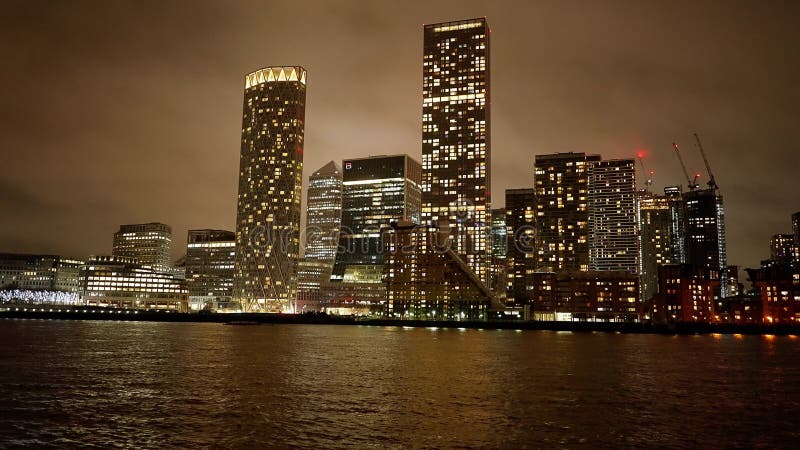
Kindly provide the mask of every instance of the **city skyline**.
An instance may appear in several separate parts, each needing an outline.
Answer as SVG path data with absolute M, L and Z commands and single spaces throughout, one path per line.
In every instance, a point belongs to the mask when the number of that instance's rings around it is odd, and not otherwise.
M 788 133 L 791 114 L 784 112 L 780 117 L 762 113 L 743 114 L 746 122 L 762 123 L 762 127 L 744 126 L 752 132 L 741 143 L 736 140 L 744 132 L 728 122 L 724 127 L 708 118 L 733 111 L 718 107 L 703 110 L 701 114 L 678 115 L 647 113 L 640 119 L 596 133 L 606 120 L 602 111 L 587 112 L 583 120 L 597 119 L 597 124 L 573 127 L 578 136 L 561 132 L 557 140 L 551 136 L 553 126 L 573 106 L 566 89 L 583 91 L 587 86 L 571 78 L 561 64 L 565 80 L 554 89 L 546 83 L 523 87 L 527 93 L 518 99 L 508 95 L 514 84 L 514 73 L 524 72 L 525 60 L 508 58 L 514 46 L 509 37 L 525 38 L 504 7 L 459 8 L 458 18 L 446 13 L 446 7 L 437 5 L 429 11 L 414 10 L 410 16 L 426 16 L 421 23 L 414 22 L 406 16 L 391 21 L 381 8 L 370 6 L 357 13 L 346 8 L 334 15 L 334 22 L 348 19 L 347 12 L 364 15 L 378 23 L 392 25 L 371 39 L 383 45 L 396 45 L 398 38 L 408 50 L 398 51 L 392 62 L 409 68 L 398 73 L 388 70 L 370 76 L 364 90 L 372 95 L 381 86 L 397 84 L 391 90 L 400 100 L 366 123 L 370 125 L 363 148 L 341 150 L 350 143 L 333 128 L 358 126 L 360 119 L 329 118 L 325 118 L 326 105 L 334 94 L 330 76 L 334 67 L 347 71 L 327 58 L 307 54 L 312 44 L 287 46 L 299 54 L 287 61 L 289 55 L 278 50 L 275 58 L 250 53 L 237 55 L 236 61 L 213 81 L 218 90 L 202 92 L 203 79 L 194 71 L 183 84 L 173 86 L 173 81 L 159 81 L 199 97 L 191 102 L 173 102 L 181 96 L 168 96 L 163 100 L 154 102 L 153 93 L 160 91 L 152 70 L 139 71 L 144 75 L 123 86 L 138 94 L 136 101 L 124 90 L 117 96 L 126 100 L 127 109 L 103 109 L 89 97 L 87 110 L 98 122 L 77 122 L 83 112 L 67 119 L 72 110 L 63 110 L 74 98 L 66 92 L 54 96 L 51 110 L 44 115 L 31 139 L 27 130 L 33 117 L 28 109 L 12 96 L 3 104 L 2 115 L 9 118 L 5 126 L 15 125 L 4 137 L 11 164 L 19 169 L 3 175 L 0 179 L 5 194 L 2 206 L 15 212 L 15 220 L 0 230 L 0 239 L 6 251 L 53 253 L 79 257 L 109 253 L 111 246 L 107 236 L 121 223 L 140 223 L 155 221 L 172 224 L 176 236 L 185 236 L 187 228 L 234 229 L 235 207 L 230 200 L 235 188 L 238 124 L 231 131 L 230 122 L 239 112 L 230 113 L 228 104 L 241 102 L 241 78 L 253 69 L 277 62 L 297 62 L 314 73 L 309 88 L 309 135 L 305 148 L 308 167 L 319 167 L 336 152 L 335 160 L 379 154 L 406 153 L 416 158 L 420 156 L 419 117 L 420 98 L 419 55 L 422 23 L 484 15 L 476 9 L 486 10 L 494 31 L 492 37 L 494 149 L 493 208 L 504 206 L 500 192 L 508 188 L 531 187 L 534 155 L 574 150 L 602 154 L 604 158 L 631 157 L 641 147 L 650 153 L 644 162 L 656 170 L 654 192 L 662 186 L 681 183 L 680 170 L 669 145 L 673 139 L 685 144 L 684 153 L 691 170 L 698 171 L 703 165 L 691 145 L 690 134 L 697 129 L 702 135 L 726 200 L 729 263 L 750 266 L 769 256 L 764 249 L 773 234 L 792 230 L 785 217 L 798 209 L 792 202 L 792 183 L 776 189 L 775 183 L 792 178 L 777 176 L 752 177 L 751 172 L 770 173 L 791 167 L 790 158 L 782 165 L 780 157 L 791 158 L 790 134 L 778 134 L 785 119 Z M 98 74 L 104 75 L 98 86 L 125 78 L 114 78 L 113 59 L 107 51 L 136 48 L 131 42 L 111 40 L 88 65 L 98 72 L 78 71 L 70 62 L 55 57 L 54 68 L 68 68 L 69 81 L 76 84 L 76 93 L 96 84 Z M 517 110 L 527 117 L 532 114 L 541 116 L 521 131 L 513 129 L 520 125 L 510 106 L 521 100 L 532 100 L 554 94 L 549 108 L 535 106 Z M 345 109 L 345 117 L 359 117 L 376 106 L 367 96 L 358 93 Z M 730 16 L 713 30 L 690 31 L 706 37 L 722 36 L 727 27 L 741 19 L 742 9 L 730 8 Z M 21 71 L 37 58 L 32 57 L 16 64 L 15 69 L 4 75 L 15 85 L 24 85 L 39 76 L 28 70 L 30 78 L 21 81 Z M 732 55 L 715 53 L 714 46 L 695 35 L 694 51 L 701 54 L 712 53 L 724 61 L 745 51 L 743 47 Z M 577 68 L 598 69 L 597 61 L 574 48 L 561 55 L 578 57 Z M 628 88 L 640 94 L 643 102 L 657 93 L 640 90 L 647 81 L 665 81 L 644 76 Z M 79 37 L 59 44 L 66 54 L 81 51 L 88 44 Z M 771 139 L 784 145 L 773 144 L 775 160 L 768 161 L 759 150 Z M 753 80 L 753 73 L 737 72 L 724 79 L 733 83 Z M 355 40 L 347 45 L 356 52 L 363 48 L 368 58 L 377 58 L 363 41 Z M 150 119 L 163 111 L 169 127 L 153 129 Z M 650 62 L 644 53 L 628 49 L 632 62 Z M 683 90 L 670 84 L 680 94 L 697 94 L 696 87 L 686 80 Z M 775 30 L 754 38 L 754 44 L 773 42 Z M 193 132 L 190 141 L 195 152 L 175 143 L 186 138 L 186 127 Z M 180 256 L 185 245 L 178 239 L 173 246 L 173 260 Z M 186 183 L 178 168 L 186 164 L 192 174 Z M 51 92 L 49 86 L 39 83 L 33 95 Z M 583 22 L 596 26 L 604 21 L 592 21 L 596 12 L 589 8 L 591 13 Z M 181 73 L 171 70 L 171 62 L 162 60 L 168 73 L 180 79 Z M 553 63 L 551 68 L 528 72 L 540 77 L 545 70 L 556 70 L 559 64 Z M 52 20 L 58 17 L 59 7 L 45 11 Z M 599 138 L 595 147 L 587 147 L 589 134 Z M 73 189 L 79 202 L 70 200 L 64 189 Z M 588 44 L 587 38 L 573 38 L 572 45 Z M 591 95 L 583 105 L 589 110 L 595 107 Z M 596 88 L 606 73 L 598 79 L 590 78 L 589 84 Z M 168 114 L 188 116 L 184 121 L 177 121 Z M 21 29 L 12 27 L 3 33 L 19 34 Z M 29 51 L 42 43 L 34 39 L 29 44 Z M 651 75 L 652 65 L 637 66 Z M 114 124 L 122 119 L 126 128 L 115 129 Z M 548 54 L 546 46 L 536 46 L 537 52 Z M 785 99 L 772 106 L 788 106 L 790 100 Z M 635 139 L 625 134 L 632 131 L 642 134 Z M 335 42 L 317 47 L 330 49 L 337 46 Z M 688 71 L 692 68 L 673 62 L 675 66 Z M 675 7 L 667 16 L 676 15 L 681 8 Z M 765 45 L 762 57 L 771 61 Z M 762 199 L 762 192 L 772 192 L 770 198 Z M 65 21 L 62 27 L 75 26 L 75 22 Z M 384 102 L 387 98 L 377 94 L 377 103 Z M 765 126 L 767 117 L 779 118 Z M 13 151 L 30 146 L 34 151 Z M 139 36 L 145 49 L 148 43 L 144 37 Z M 732 86 L 723 83 L 723 93 Z M 655 125 L 659 132 L 646 131 Z M 198 113 L 203 120 L 194 122 Z M 615 85 L 620 91 L 627 86 Z M 227 47 L 215 49 L 224 53 Z M 762 16 L 770 12 L 762 8 Z M 92 211 L 91 220 L 84 219 Z M 692 109 L 686 105 L 681 112 Z M 388 138 L 378 138 L 384 132 Z

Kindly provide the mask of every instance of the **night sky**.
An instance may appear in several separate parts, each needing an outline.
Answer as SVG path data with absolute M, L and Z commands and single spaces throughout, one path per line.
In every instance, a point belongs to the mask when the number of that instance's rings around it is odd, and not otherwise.
M 790 214 L 798 210 L 800 96 L 798 66 L 800 7 L 798 2 L 669 1 L 435 2 L 319 2 L 310 0 L 286 2 L 81 2 L 0 2 L 0 156 L 0 251 L 54 253 L 80 257 L 110 253 L 113 234 L 121 223 L 160 221 L 173 226 L 175 258 L 184 253 L 187 228 L 234 228 L 244 75 L 258 68 L 273 65 L 302 65 L 309 71 L 304 178 L 330 160 L 380 154 L 405 153 L 421 158 L 422 25 L 426 23 L 486 16 L 491 27 L 492 153 L 493 207 L 502 207 L 506 187 L 532 187 L 534 154 L 567 151 L 601 153 L 605 158 L 631 157 L 646 148 L 658 192 L 666 185 L 685 183 L 670 143 L 680 142 L 691 172 L 704 168 L 692 141 L 692 132 L 699 132 L 726 201 L 729 263 L 753 267 L 769 255 L 769 236 L 791 230 Z

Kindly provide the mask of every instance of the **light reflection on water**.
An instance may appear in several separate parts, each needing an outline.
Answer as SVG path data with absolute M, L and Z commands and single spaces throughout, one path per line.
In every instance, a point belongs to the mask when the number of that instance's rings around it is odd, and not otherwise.
M 50 444 L 59 447 L 90 443 L 102 447 L 214 446 L 387 447 L 434 447 L 475 446 L 511 448 L 657 446 L 677 448 L 744 446 L 785 446 L 799 437 L 796 417 L 800 416 L 800 349 L 793 338 L 714 335 L 697 337 L 503 330 L 499 331 L 349 326 L 268 325 L 241 327 L 212 324 L 28 321 L 0 320 L 0 443 Z

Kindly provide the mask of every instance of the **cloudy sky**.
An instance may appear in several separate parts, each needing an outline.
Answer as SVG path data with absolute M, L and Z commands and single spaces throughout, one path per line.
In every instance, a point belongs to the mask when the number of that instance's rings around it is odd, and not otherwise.
M 173 225 L 176 257 L 183 253 L 187 228 L 234 228 L 244 74 L 263 66 L 299 64 L 308 70 L 305 177 L 330 160 L 378 154 L 405 153 L 420 158 L 422 25 L 426 23 L 486 16 L 491 26 L 493 207 L 502 207 L 505 188 L 532 186 L 534 154 L 582 150 L 610 157 L 632 157 L 639 148 L 648 150 L 647 166 L 655 170 L 655 188 L 684 182 L 670 142 L 682 143 L 690 171 L 701 171 L 702 161 L 692 145 L 692 132 L 699 131 L 726 201 L 729 263 L 752 267 L 767 256 L 770 235 L 791 230 L 790 214 L 800 210 L 800 95 L 798 65 L 800 7 L 797 2 L 601 1 L 489 1 L 305 1 L 281 2 L 122 1 L 0 2 L 0 162 L 0 251 L 61 253 L 76 256 L 110 253 L 112 236 L 119 224 L 158 221 Z

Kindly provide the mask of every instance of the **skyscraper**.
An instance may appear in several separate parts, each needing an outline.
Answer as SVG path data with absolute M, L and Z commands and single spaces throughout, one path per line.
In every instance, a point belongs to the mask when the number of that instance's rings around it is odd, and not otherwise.
M 670 200 L 664 195 L 658 195 L 648 192 L 643 192 L 639 200 L 640 210 L 639 218 L 640 222 L 642 279 L 642 298 L 643 302 L 649 302 L 658 291 L 658 266 L 677 263 L 673 245 L 674 235 L 672 231 L 672 218 Z
M 795 249 L 794 251 L 796 264 L 800 265 L 800 212 L 797 212 L 792 215 L 792 221 L 794 240 Z
M 505 208 L 491 209 L 491 236 L 492 250 L 491 281 L 489 286 L 493 293 L 498 297 L 505 298 L 507 287 L 507 265 L 508 241 L 507 236 L 506 213 Z
M 505 190 L 507 238 L 507 298 L 517 304 L 525 304 L 529 301 L 528 288 L 531 280 L 530 276 L 536 268 L 536 255 L 534 246 L 535 214 L 535 190 L 530 188 L 510 189 Z
M 168 271 L 171 264 L 170 258 L 171 246 L 171 226 L 160 223 L 147 223 L 143 224 L 137 224 L 121 225 L 118 232 L 114 233 L 112 254 L 117 257 L 134 258 L 138 264 L 150 267 L 157 271 L 164 272 Z
M 535 156 L 536 234 L 537 270 L 558 272 L 563 271 L 584 271 L 589 269 L 589 238 L 588 181 L 591 164 L 600 160 L 601 156 L 570 152 Z
M 248 74 L 245 79 L 236 229 L 236 260 L 234 272 L 234 297 L 239 300 L 246 311 L 288 311 L 296 297 L 296 280 L 299 249 L 306 84 L 306 71 L 301 66 L 288 67 L 268 67 Z
M 770 243 L 770 256 L 772 261 L 791 262 L 795 259 L 794 234 L 777 234 L 772 236 Z
M 422 140 L 422 223 L 436 223 L 441 229 L 450 231 L 456 252 L 482 282 L 488 283 L 491 249 L 490 230 L 490 87 L 489 28 L 485 18 L 424 25 Z
M 381 233 L 395 221 L 406 220 L 418 223 L 420 219 L 420 186 L 421 168 L 419 162 L 406 155 L 393 155 L 343 160 L 342 228 L 339 236 L 338 247 L 330 279 L 331 286 L 325 287 L 334 294 L 333 302 L 345 300 L 361 303 L 366 307 L 378 306 L 377 310 L 383 310 L 380 304 L 385 298 L 385 286 L 383 279 L 384 252 Z
M 727 268 L 725 228 L 723 198 L 716 189 L 698 189 L 683 193 L 685 209 L 685 220 L 686 232 L 685 236 L 686 254 L 686 263 L 714 271 L 711 276 L 718 276 L 720 280 L 719 297 L 724 298 L 728 296 L 728 283 L 726 275 Z
M 214 309 L 227 308 L 233 293 L 233 278 L 235 258 L 235 233 L 224 230 L 201 229 L 203 230 L 188 230 L 186 259 L 185 261 L 186 277 L 189 293 L 189 308 L 196 310 L 210 307 Z
M 590 270 L 599 271 L 612 270 L 638 274 L 640 270 L 639 263 L 639 242 L 636 203 L 635 164 L 634 159 L 615 159 L 595 162 L 591 165 L 588 181 L 589 237 L 589 252 Z
M 306 210 L 305 250 L 303 259 L 300 263 L 298 275 L 298 300 L 309 301 L 319 301 L 319 292 L 322 282 L 329 278 L 335 257 L 338 243 L 338 235 L 341 223 L 342 197 L 342 173 L 339 167 L 333 160 L 309 176 Z
M 686 221 L 685 208 L 682 191 L 679 186 L 666 186 L 663 191 L 669 205 L 671 225 L 672 256 L 675 264 L 686 262 Z

